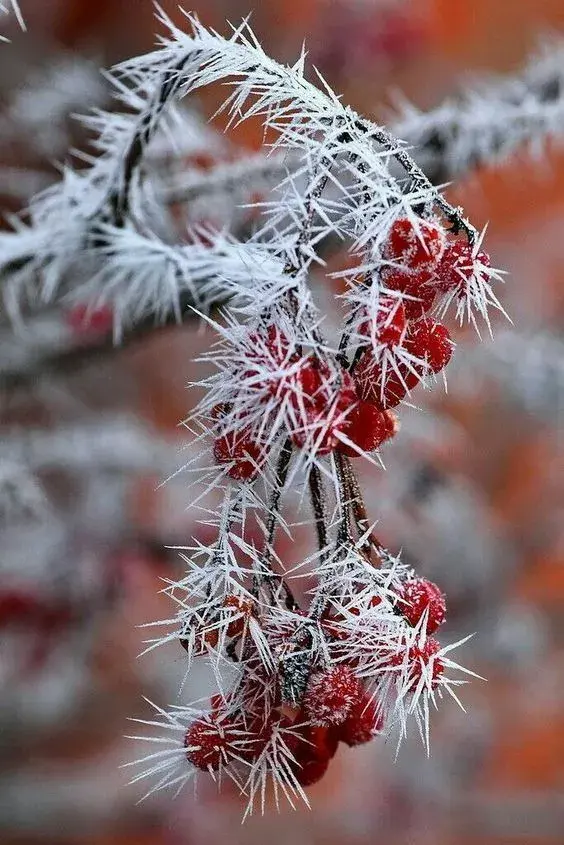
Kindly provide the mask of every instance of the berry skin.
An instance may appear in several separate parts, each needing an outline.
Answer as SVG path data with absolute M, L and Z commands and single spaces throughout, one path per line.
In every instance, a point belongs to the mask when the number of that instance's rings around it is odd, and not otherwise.
M 362 452 L 367 453 L 374 451 L 385 441 L 394 436 L 398 429 L 397 418 L 389 411 L 382 411 L 375 405 L 369 402 L 359 401 L 355 406 L 346 420 L 346 424 L 342 430 L 344 435 L 359 448 L 356 449 L 341 441 L 337 448 L 339 452 L 350 457 L 360 457 Z
M 383 718 L 369 694 L 365 692 L 363 696 L 353 707 L 346 720 L 335 729 L 338 739 L 351 747 L 366 743 L 372 740 L 383 728 Z
M 353 374 L 358 395 L 361 400 L 372 403 L 381 410 L 395 407 L 405 398 L 407 391 L 418 385 L 421 376 L 407 369 L 405 365 L 399 364 L 398 368 L 401 374 L 401 379 L 397 372 L 388 366 L 384 382 L 380 363 L 376 360 L 371 350 L 367 350 L 358 361 Z
M 441 261 L 436 270 L 435 286 L 441 293 L 448 293 L 452 291 L 461 292 L 467 287 L 474 273 L 480 271 L 480 267 L 488 269 L 491 265 L 489 254 L 480 251 L 474 259 L 472 252 L 472 248 L 465 240 L 458 240 L 448 244 Z
M 355 385 L 351 375 L 343 368 L 340 373 L 341 387 L 331 385 L 332 373 L 327 365 L 313 358 L 298 372 L 294 393 L 291 398 L 294 420 L 291 426 L 295 429 L 291 433 L 294 444 L 301 448 L 308 444 L 312 444 L 317 455 L 326 455 L 335 449 L 339 442 L 337 434 L 347 426 L 348 413 L 357 401 Z
M 304 699 L 304 710 L 307 716 L 314 725 L 324 726 L 337 725 L 345 721 L 354 704 L 359 700 L 362 694 L 362 685 L 350 668 L 344 665 L 338 665 L 326 671 L 314 673 L 310 678 Z
M 400 344 L 406 327 L 406 314 L 404 306 L 400 300 L 391 296 L 381 295 L 378 302 L 378 308 L 375 318 L 367 319 L 361 323 L 358 329 L 358 333 L 369 338 L 374 336 L 378 343 L 390 348 Z
M 449 362 L 453 352 L 454 344 L 446 327 L 432 319 L 424 318 L 415 323 L 405 343 L 405 349 L 410 353 L 418 358 L 425 360 L 428 367 L 433 373 L 439 373 Z
M 248 339 L 248 346 L 247 359 L 250 364 L 244 375 L 258 391 L 267 389 L 272 396 L 278 395 L 280 389 L 288 388 L 288 376 L 284 374 L 283 369 L 297 363 L 300 359 L 296 352 L 291 353 L 291 344 L 286 335 L 274 324 L 268 326 L 264 333 L 253 332 Z
M 408 691 L 412 692 L 416 691 L 422 677 L 426 678 L 425 687 L 435 688 L 444 672 L 444 665 L 441 659 L 436 657 L 440 649 L 440 644 L 434 637 L 428 637 L 423 646 L 416 644 L 410 647 L 407 657 L 407 677 Z M 405 651 L 392 655 L 389 665 L 403 667 L 405 663 Z
M 247 627 L 249 619 L 253 613 L 254 608 L 254 604 L 252 600 L 241 596 L 231 595 L 227 595 L 223 602 L 223 608 L 228 611 L 227 618 L 236 617 L 228 624 L 226 632 L 229 637 L 236 637 L 241 635 Z
M 292 727 L 292 722 L 285 714 L 277 714 L 270 718 L 255 717 L 248 723 L 246 729 L 237 742 L 237 755 L 247 762 L 251 763 L 257 760 L 272 740 L 276 731 L 285 731 Z M 293 755 L 301 740 L 292 733 L 283 733 L 281 740 L 288 751 Z M 283 747 L 281 742 L 279 747 Z
M 411 625 L 416 627 L 426 610 L 428 613 L 426 629 L 427 634 L 434 634 L 446 619 L 446 605 L 444 595 L 436 584 L 424 578 L 417 578 L 405 582 L 399 596 L 402 601 L 398 605 L 398 609 Z
M 302 786 L 309 786 L 319 781 L 326 772 L 329 764 L 336 752 L 338 745 L 338 738 L 333 728 L 311 725 L 301 725 L 296 731 L 300 738 L 296 746 L 291 748 L 294 760 L 290 765 L 297 782 Z M 298 725 L 305 714 L 301 710 L 296 720 Z
M 184 744 L 187 760 L 197 768 L 204 771 L 212 770 L 216 771 L 220 768 L 221 762 L 225 762 L 235 737 L 231 722 L 227 720 L 218 721 L 210 717 L 196 719 L 188 729 L 184 738 Z
M 394 221 L 389 232 L 388 240 L 384 252 L 385 257 L 396 262 L 407 269 L 414 271 L 424 265 L 437 263 L 442 257 L 445 247 L 445 234 L 443 229 L 431 221 L 420 219 L 414 224 L 409 218 L 401 218 Z
M 417 319 L 432 308 L 436 297 L 436 287 L 430 283 L 434 276 L 431 270 L 423 269 L 413 272 L 409 272 L 396 268 L 385 268 L 382 272 L 383 283 L 387 289 L 399 292 L 408 295 L 403 301 L 404 313 L 408 319 Z
M 230 432 L 215 439 L 213 447 L 214 458 L 218 464 L 232 463 L 226 474 L 236 480 L 253 480 L 258 474 L 262 452 L 261 448 L 246 432 Z

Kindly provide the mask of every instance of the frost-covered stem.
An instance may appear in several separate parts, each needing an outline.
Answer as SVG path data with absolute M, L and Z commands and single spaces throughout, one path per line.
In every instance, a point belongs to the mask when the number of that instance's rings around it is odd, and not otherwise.
M 350 500 L 353 514 L 360 537 L 367 537 L 361 546 L 361 550 L 369 555 L 372 548 L 378 552 L 383 547 L 373 532 L 370 531 L 370 524 L 361 488 L 355 473 L 347 456 L 342 456 L 342 464 L 344 476 L 350 492 Z
M 449 99 L 426 114 L 408 104 L 393 127 L 394 133 L 409 143 L 428 177 L 436 184 L 448 182 L 481 165 L 489 165 L 512 154 L 516 149 L 528 143 L 537 148 L 541 147 L 549 136 L 561 137 L 564 130 L 564 76 L 562 71 L 564 50 L 561 42 L 556 40 L 529 62 L 520 76 L 481 80 L 479 85 L 455 98 Z
M 286 595 L 286 602 L 291 608 L 296 605 L 293 595 L 286 581 L 272 569 L 272 561 L 274 550 L 274 542 L 279 516 L 280 502 L 287 478 L 292 457 L 293 448 L 291 438 L 287 437 L 285 440 L 279 455 L 275 473 L 274 488 L 268 503 L 268 518 L 266 526 L 266 538 L 264 555 L 261 562 L 264 569 L 269 569 L 258 580 L 268 584 L 271 591 L 273 581 L 278 582 L 278 587 L 283 589 Z

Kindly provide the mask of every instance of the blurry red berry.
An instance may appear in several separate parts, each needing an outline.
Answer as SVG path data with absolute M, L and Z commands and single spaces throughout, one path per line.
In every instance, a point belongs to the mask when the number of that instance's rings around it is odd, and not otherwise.
M 341 664 L 327 670 L 314 673 L 310 678 L 304 699 L 304 711 L 313 724 L 326 726 L 339 724 L 345 720 L 353 705 L 360 697 L 362 693 L 362 687 L 359 680 L 349 667 Z
M 383 411 L 371 402 L 359 401 L 351 411 L 342 430 L 343 434 L 356 445 L 356 449 L 341 441 L 338 446 L 338 451 L 351 457 L 359 457 L 362 452 L 368 453 L 374 451 L 385 441 L 393 437 L 397 430 L 397 419 L 390 411 Z
M 406 350 L 413 355 L 425 361 L 432 372 L 437 373 L 443 369 L 449 362 L 453 352 L 454 344 L 446 327 L 432 319 L 424 318 L 413 324 L 404 345 Z
M 407 218 L 399 218 L 392 224 L 384 252 L 385 258 L 394 261 L 409 270 L 416 270 L 425 264 L 438 262 L 441 258 L 445 247 L 445 231 L 434 222 L 419 218 L 414 222 Z
M 110 306 L 104 305 L 94 308 L 86 304 L 77 304 L 70 309 L 66 314 L 66 321 L 70 328 L 78 335 L 101 335 L 106 334 L 112 331 L 114 322 L 114 313 Z
M 425 611 L 429 612 L 425 631 L 429 634 L 435 633 L 445 620 L 446 614 L 446 607 L 445 598 L 439 587 L 429 580 L 422 578 L 405 581 L 399 595 L 402 600 L 398 605 L 398 609 L 412 626 L 417 626 Z
M 226 763 L 236 735 L 233 729 L 233 723 L 229 720 L 217 720 L 208 716 L 194 721 L 187 730 L 184 739 L 184 746 L 186 750 L 186 757 L 196 768 L 206 771 L 210 769 L 216 772 L 220 767 L 221 763 Z

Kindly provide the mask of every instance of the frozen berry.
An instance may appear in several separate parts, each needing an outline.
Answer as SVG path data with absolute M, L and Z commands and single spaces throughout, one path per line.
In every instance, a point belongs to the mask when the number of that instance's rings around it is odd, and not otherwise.
M 436 270 L 435 287 L 444 294 L 452 291 L 459 292 L 467 288 L 474 274 L 482 272 L 491 266 L 490 256 L 484 252 L 479 252 L 474 258 L 471 246 L 465 240 L 458 240 L 448 244 L 441 261 Z
M 405 582 L 399 594 L 401 600 L 398 604 L 398 609 L 412 626 L 417 626 L 426 610 L 428 615 L 426 629 L 427 634 L 434 634 L 445 620 L 446 612 L 446 605 L 444 595 L 436 584 L 424 578 L 416 578 Z
M 355 446 L 350 445 L 340 440 L 338 451 L 351 457 L 359 457 L 363 452 L 368 453 L 374 451 L 385 441 L 393 437 L 397 430 L 397 421 L 392 412 L 380 410 L 377 406 L 369 402 L 358 401 L 348 417 L 342 432 Z
M 237 480 L 252 480 L 257 476 L 263 454 L 261 447 L 245 432 L 230 432 L 215 439 L 213 448 L 214 458 L 218 464 L 231 464 L 227 472 L 230 477 Z
M 360 325 L 358 330 L 359 334 L 375 339 L 378 343 L 390 348 L 400 344 L 406 327 L 406 312 L 401 300 L 391 296 L 381 295 L 377 304 L 376 314 L 372 318 L 364 320 Z
M 445 247 L 445 233 L 443 229 L 432 221 L 420 219 L 399 218 L 395 220 L 390 229 L 384 252 L 385 258 L 393 261 L 410 270 L 416 270 L 422 265 L 439 262 Z
M 383 729 L 383 718 L 369 694 L 365 692 L 361 699 L 354 704 L 347 718 L 336 730 L 338 739 L 351 747 L 366 743 L 372 740 Z
M 338 665 L 328 670 L 314 673 L 310 678 L 304 699 L 304 711 L 313 724 L 325 726 L 340 724 L 346 719 L 354 703 L 359 700 L 362 693 L 362 685 L 350 668 L 344 665 Z
M 226 763 L 236 736 L 232 722 L 226 719 L 222 720 L 206 717 L 195 720 L 189 727 L 184 738 L 184 746 L 186 750 L 186 758 L 197 768 L 205 771 L 210 770 L 217 771 L 222 763 Z
M 426 269 L 411 272 L 403 271 L 397 268 L 385 268 L 382 272 L 382 280 L 385 288 L 404 294 L 403 303 L 405 316 L 410 319 L 416 319 L 431 309 L 436 297 L 436 287 L 432 284 L 433 274 L 432 270 Z
M 428 637 L 422 646 L 418 643 L 411 646 L 408 652 L 401 651 L 393 655 L 390 660 L 390 666 L 401 667 L 405 674 L 405 681 L 408 691 L 415 692 L 420 684 L 422 678 L 425 687 L 435 688 L 444 672 L 444 665 L 442 661 L 437 655 L 440 651 L 440 644 L 434 637 Z
M 395 407 L 404 399 L 408 391 L 417 385 L 421 377 L 403 364 L 398 364 L 397 371 L 388 366 L 384 376 L 381 364 L 376 360 L 371 350 L 366 350 L 358 362 L 353 374 L 359 399 L 372 403 L 381 410 Z
M 418 358 L 424 360 L 431 371 L 438 374 L 449 362 L 453 352 L 454 346 L 447 328 L 440 323 L 428 318 L 424 318 L 414 323 L 404 344 L 407 351 Z
M 299 372 L 295 389 L 291 398 L 292 420 L 290 425 L 293 442 L 301 448 L 308 444 L 320 455 L 327 454 L 335 449 L 338 444 L 338 433 L 346 426 L 348 416 L 357 400 L 355 385 L 351 375 L 342 368 L 336 377 L 327 365 L 312 358 Z
M 188 653 L 192 647 L 194 656 L 202 656 L 207 654 L 210 648 L 215 648 L 219 640 L 219 633 L 217 628 L 211 628 L 207 630 L 203 629 L 196 629 L 194 637 L 185 635 L 180 637 L 180 644 Z

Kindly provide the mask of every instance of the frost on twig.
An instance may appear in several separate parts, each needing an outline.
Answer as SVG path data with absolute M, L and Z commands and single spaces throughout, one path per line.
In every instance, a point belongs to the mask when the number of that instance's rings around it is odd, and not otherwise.
M 405 101 L 400 103 L 400 112 L 393 121 L 394 132 L 413 147 L 414 154 L 429 177 L 435 184 L 442 184 L 458 178 L 480 166 L 495 165 L 521 149 L 536 157 L 542 155 L 549 139 L 558 143 L 564 132 L 564 45 L 556 38 L 547 43 L 539 53 L 531 59 L 520 75 L 506 78 L 486 78 L 454 98 L 448 100 L 435 109 L 425 113 Z

